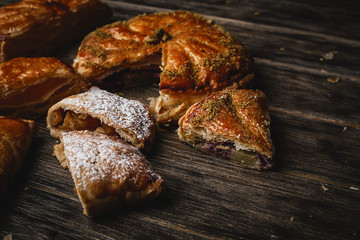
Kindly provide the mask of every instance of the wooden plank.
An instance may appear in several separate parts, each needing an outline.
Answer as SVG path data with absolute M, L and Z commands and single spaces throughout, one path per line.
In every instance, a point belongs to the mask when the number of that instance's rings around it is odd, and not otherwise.
M 360 3 L 349 0 L 344 1 L 340 4 L 335 2 L 323 1 L 317 1 L 316 3 L 309 1 L 294 2 L 289 0 L 280 2 L 255 0 L 257 1 L 235 1 L 231 0 L 227 1 L 203 1 L 199 0 L 195 1 L 175 1 L 170 4 L 164 4 L 164 1 L 159 0 L 151 1 L 133 1 L 129 2 L 128 1 L 109 1 L 107 2 L 125 6 L 132 9 L 140 9 L 142 7 L 151 11 L 158 9 L 166 9 L 166 7 L 173 9 L 196 10 L 196 12 L 206 15 L 214 15 L 225 18 L 242 20 L 249 23 L 255 23 L 282 27 L 289 29 L 295 29 L 345 38 L 356 40 L 360 40 L 359 23 L 353 20 L 359 18 Z

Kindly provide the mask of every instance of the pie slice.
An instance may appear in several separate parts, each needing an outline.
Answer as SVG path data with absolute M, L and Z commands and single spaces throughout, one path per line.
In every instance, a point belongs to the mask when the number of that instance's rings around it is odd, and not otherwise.
M 31 120 L 26 120 L 12 117 L 0 116 L 0 196 L 12 180 L 20 169 L 26 156 L 30 146 L 31 141 L 35 131 L 35 122 Z
M 256 169 L 270 169 L 274 164 L 273 158 L 274 150 L 270 135 L 270 118 L 268 112 L 267 99 L 264 93 L 258 90 L 225 90 L 214 93 L 211 95 L 190 107 L 186 114 L 179 120 L 179 127 L 177 132 L 180 139 L 192 145 L 196 148 L 221 158 L 234 160 L 245 167 Z
M 47 126 L 50 130 L 50 134 L 54 137 L 59 137 L 60 133 L 65 131 L 80 130 L 90 130 L 99 132 L 104 134 L 117 136 L 130 143 L 141 150 L 150 151 L 155 134 L 155 126 L 151 115 L 147 107 L 138 101 L 124 98 L 112 93 L 102 90 L 97 87 L 93 87 L 86 92 L 68 97 L 55 104 L 49 109 L 47 119 Z
M 0 110 L 1 114 L 14 115 L 25 117 L 43 114 L 47 111 L 49 107 L 58 101 L 68 96 L 84 91 L 87 85 L 81 77 L 74 69 L 68 66 L 56 58 L 43 57 L 37 58 L 16 58 L 6 62 L 0 63 Z
M 110 79 L 118 81 L 120 85 L 126 86 L 127 82 L 134 82 L 145 78 L 140 75 L 149 76 L 150 80 L 160 75 L 160 82 L 159 86 L 160 96 L 149 105 L 151 111 L 159 124 L 178 120 L 191 105 L 213 92 L 229 87 L 236 88 L 242 88 L 247 86 L 251 83 L 253 76 L 253 61 L 241 42 L 212 21 L 193 13 L 185 11 L 176 11 L 137 16 L 127 21 L 119 21 L 99 28 L 85 37 L 81 44 L 73 65 L 78 72 L 88 81 L 94 84 L 100 84 Z
M 98 0 L 22 0 L 22 1 L 4 6 L 0 8 L 0 62 L 9 60 L 15 57 L 25 57 L 44 56 L 54 49 L 59 49 L 64 46 L 74 42 L 97 27 L 106 23 L 111 18 L 111 12 L 107 5 Z
M 115 209 L 144 200 L 153 199 L 160 195 L 165 189 L 165 184 L 163 179 L 153 171 L 150 165 L 143 154 L 137 149 L 113 136 L 109 136 L 88 130 L 65 132 L 60 133 L 60 137 L 61 143 L 54 146 L 54 151 L 55 155 L 63 167 L 68 168 L 71 173 L 75 186 L 75 190 L 83 207 L 85 214 L 90 217 L 97 216 Z

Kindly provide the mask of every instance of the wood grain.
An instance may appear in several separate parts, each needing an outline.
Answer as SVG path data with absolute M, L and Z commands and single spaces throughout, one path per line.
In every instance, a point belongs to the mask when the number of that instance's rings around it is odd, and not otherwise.
M 277 166 L 272 170 L 259 172 L 241 168 L 235 163 L 209 156 L 180 141 L 175 132 L 176 126 L 158 129 L 155 147 L 148 157 L 154 168 L 166 181 L 169 187 L 168 193 L 157 201 L 127 208 L 99 218 L 90 219 L 83 215 L 81 205 L 74 192 L 70 173 L 62 168 L 52 153 L 52 146 L 58 141 L 49 135 L 44 117 L 36 119 L 39 128 L 22 171 L 0 203 L 0 239 L 12 233 L 13 239 L 360 239 L 360 105 L 359 101 L 360 85 L 359 69 L 360 55 L 360 24 L 355 20 L 360 9 L 358 2 L 302 1 L 298 3 L 291 1 L 171 1 L 156 0 L 152 1 L 107 1 L 114 12 L 114 20 L 123 20 L 143 13 L 179 9 L 192 10 L 213 19 L 242 40 L 256 60 L 256 86 L 268 95 L 272 122 L 272 136 L 276 149 Z M 157 86 L 144 86 L 121 91 L 124 96 L 148 104 L 148 98 L 158 96 Z M 53 55 L 70 64 L 75 56 L 79 42 Z M 328 78 L 339 79 L 333 83 Z M 331 60 L 326 53 L 333 53 Z M 6 0 L 0 4 L 15 2 Z

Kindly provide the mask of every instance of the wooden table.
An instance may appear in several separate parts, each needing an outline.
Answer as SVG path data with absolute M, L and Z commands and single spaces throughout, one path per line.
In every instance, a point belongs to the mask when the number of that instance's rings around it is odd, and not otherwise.
M 210 18 L 241 39 L 254 58 L 257 66 L 256 75 L 256 86 L 267 94 L 269 100 L 273 141 L 276 147 L 276 159 L 278 163 L 275 169 L 262 172 L 240 168 L 236 163 L 209 156 L 180 141 L 175 133 L 175 127 L 158 131 L 155 149 L 148 158 L 154 168 L 166 181 L 169 187 L 168 194 L 158 201 L 128 208 L 96 219 L 90 219 L 83 215 L 81 206 L 74 192 L 71 176 L 52 155 L 52 147 L 57 141 L 50 137 L 43 118 L 38 119 L 39 127 L 24 168 L 6 196 L 1 201 L 0 216 L 0 239 L 10 236 L 14 239 L 327 239 L 360 239 L 360 46 L 359 1 L 293 1 L 289 0 L 273 1 L 218 1 L 186 0 L 170 1 L 155 0 L 151 1 L 107 1 L 114 12 L 114 20 L 130 18 L 139 14 L 180 9 L 191 10 Z M 152 86 L 122 91 L 125 96 L 148 103 L 147 98 L 158 96 L 158 89 Z M 78 44 L 55 55 L 71 64 L 78 48 Z M 2 0 L 2 5 L 15 0 Z

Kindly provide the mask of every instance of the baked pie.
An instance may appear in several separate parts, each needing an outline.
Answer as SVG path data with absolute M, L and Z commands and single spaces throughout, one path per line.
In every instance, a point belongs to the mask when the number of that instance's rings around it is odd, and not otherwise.
M 239 40 L 231 35 L 221 27 L 212 21 L 193 13 L 184 11 L 176 11 L 151 14 L 138 16 L 127 21 L 119 21 L 99 28 L 85 37 L 81 44 L 73 65 L 78 72 L 88 81 L 94 84 L 98 84 L 114 79 L 126 87 L 126 82 L 134 82 L 145 79 L 147 75 L 150 80 L 160 75 L 160 82 L 159 86 L 160 96 L 151 103 L 150 109 L 159 123 L 163 123 L 178 120 L 192 104 L 211 93 L 228 87 L 241 88 L 249 85 L 253 77 L 253 63 L 252 59 Z
M 160 195 L 165 189 L 165 184 L 163 179 L 157 174 L 152 169 L 145 157 L 139 150 L 115 137 L 106 135 L 91 131 L 85 130 L 81 131 L 61 132 L 60 137 L 61 143 L 54 146 L 54 154 L 60 162 L 63 167 L 68 168 L 71 173 L 75 186 L 75 190 L 83 207 L 85 215 L 92 217 L 105 213 L 123 206 L 145 200 L 152 199 Z
M 230 159 L 238 162 L 245 167 L 256 169 L 268 169 L 272 167 L 274 163 L 273 159 L 274 149 L 271 139 L 270 132 L 270 118 L 268 112 L 267 99 L 264 93 L 258 90 L 224 90 L 212 94 L 190 107 L 184 116 L 179 119 L 179 127 L 177 132 L 180 139 L 192 145 L 196 148 L 221 158 Z
M 111 11 L 106 4 L 98 0 L 24 0 L 0 8 L 0 62 L 8 60 L 15 57 L 25 57 L 42 56 L 52 50 L 60 48 L 75 41 L 83 36 L 97 27 L 107 23 L 111 16 Z
M 97 87 L 92 87 L 86 92 L 71 96 L 62 100 L 51 107 L 48 112 L 47 121 L 47 126 L 50 130 L 50 134 L 54 137 L 59 137 L 61 132 L 76 130 L 90 130 L 112 136 L 117 136 L 130 143 L 139 149 L 146 151 L 150 150 L 155 134 L 155 126 L 151 115 L 147 107 L 138 101 L 124 98 L 112 93 L 102 90 Z
M 35 131 L 35 122 L 31 120 L 26 120 L 12 117 L 0 116 L 0 196 L 20 169 L 26 156 L 30 146 L 31 141 Z
M 87 85 L 80 75 L 76 73 L 72 67 L 68 66 L 56 58 L 46 57 L 39 57 L 37 58 L 15 58 L 6 62 L 0 63 L 0 113 L 6 115 L 31 116 L 46 113 L 49 107 L 63 98 L 84 91 Z

